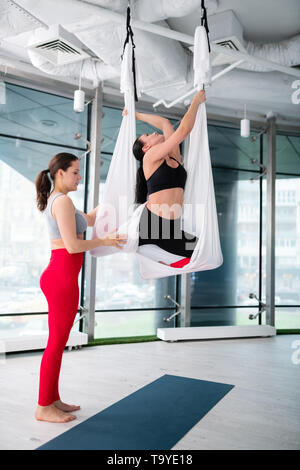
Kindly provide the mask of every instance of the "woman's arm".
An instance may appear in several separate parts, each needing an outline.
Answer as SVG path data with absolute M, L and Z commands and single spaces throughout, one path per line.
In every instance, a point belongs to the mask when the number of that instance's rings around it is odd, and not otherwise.
M 86 218 L 88 225 L 89 226 L 93 227 L 95 223 L 96 219 L 97 211 L 99 207 L 99 204 L 97 207 L 88 213 L 87 214 L 79 210 L 80 213 Z
M 174 131 L 173 127 L 168 119 L 158 115 L 152 114 L 135 112 L 135 116 L 137 120 L 140 120 L 149 124 L 154 127 L 155 127 L 163 132 L 165 139 L 169 138 L 174 132 Z M 124 108 L 122 115 L 127 115 L 127 110 Z
M 200 104 L 205 101 L 205 93 L 203 90 L 199 90 L 194 96 L 191 104 L 188 110 L 182 119 L 180 124 L 176 131 L 164 142 L 156 145 L 152 147 L 145 153 L 145 158 L 153 160 L 151 161 L 159 160 L 166 157 L 172 150 L 175 146 L 180 144 L 190 133 L 194 125 L 198 109 Z
M 53 211 L 53 215 L 55 216 L 62 239 L 67 250 L 71 254 L 88 251 L 101 246 L 114 246 L 117 248 L 122 248 L 122 245 L 126 242 L 127 236 L 115 234 L 115 231 L 108 234 L 107 237 L 90 240 L 82 240 L 77 238 L 76 229 L 75 208 L 71 199 L 67 196 L 60 197 L 56 198 L 52 205 Z
M 149 114 L 136 112 L 135 114 L 136 118 L 137 119 L 147 123 L 153 126 L 162 131 L 163 131 L 165 138 L 168 138 L 174 131 L 173 127 L 168 119 L 158 115 L 153 114 Z M 164 134 L 166 133 L 167 135 Z

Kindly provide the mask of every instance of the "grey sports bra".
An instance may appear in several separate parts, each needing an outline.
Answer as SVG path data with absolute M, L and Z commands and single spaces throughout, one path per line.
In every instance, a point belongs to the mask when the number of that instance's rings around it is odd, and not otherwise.
M 53 216 L 51 211 L 53 202 L 55 198 L 61 195 L 64 195 L 64 193 L 56 193 L 48 199 L 47 207 L 44 212 L 48 223 L 48 227 L 49 231 L 50 239 L 57 239 L 62 238 L 59 229 L 57 222 Z M 84 216 L 76 209 L 75 215 L 76 223 L 76 231 L 77 235 L 83 233 L 87 228 L 87 222 Z

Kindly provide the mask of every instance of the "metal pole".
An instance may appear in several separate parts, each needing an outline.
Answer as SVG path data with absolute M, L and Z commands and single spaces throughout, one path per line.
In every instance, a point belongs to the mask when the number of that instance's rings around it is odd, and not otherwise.
M 191 296 L 190 277 L 190 273 L 186 274 L 182 274 L 180 277 L 180 290 L 181 296 L 180 300 L 181 308 L 180 323 L 180 327 L 191 327 Z M 184 142 L 183 149 L 183 159 L 186 166 L 187 163 L 188 156 L 190 141 L 190 134 Z
M 191 300 L 190 277 L 190 273 L 186 273 L 188 274 L 182 274 L 181 277 L 181 302 L 180 300 L 181 306 L 180 327 L 190 327 L 191 325 Z
M 98 205 L 99 197 L 100 172 L 101 150 L 102 107 L 103 97 L 102 84 L 95 90 L 95 95 L 92 103 L 91 124 L 91 146 L 89 171 L 88 192 L 88 212 Z M 84 332 L 88 334 L 88 341 L 94 341 L 95 315 L 95 296 L 96 278 L 97 258 L 93 257 L 87 251 L 85 273 L 86 285 L 86 293 L 85 306 L 87 313 L 84 323 Z
M 197 87 L 194 87 L 194 88 L 183 95 L 182 95 L 171 102 L 170 103 L 166 103 L 166 101 L 162 99 L 154 103 L 153 106 L 154 108 L 161 104 L 163 104 L 168 109 L 197 91 Z M 239 65 L 244 62 L 244 60 L 240 60 L 238 61 L 223 69 L 223 70 L 216 74 L 211 78 L 211 82 L 223 75 L 227 73 Z M 204 83 L 203 85 L 203 90 L 204 88 Z
M 267 121 L 268 125 L 267 130 L 267 197 L 266 226 L 266 323 L 271 326 L 275 326 L 275 190 L 276 168 L 276 116 L 271 112 L 267 114 Z

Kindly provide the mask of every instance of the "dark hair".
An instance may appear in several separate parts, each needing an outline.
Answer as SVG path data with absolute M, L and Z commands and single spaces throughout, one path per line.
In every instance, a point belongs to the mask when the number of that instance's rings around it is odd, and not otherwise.
M 133 153 L 136 159 L 140 162 L 140 166 L 137 172 L 136 178 L 135 197 L 135 203 L 140 204 L 146 202 L 147 198 L 147 185 L 142 165 L 143 161 L 144 153 L 142 149 L 144 145 L 139 136 L 135 141 L 133 145 Z
M 60 169 L 66 171 L 71 165 L 73 161 L 77 161 L 79 158 L 72 154 L 62 152 L 57 154 L 52 157 L 48 165 L 48 169 L 41 171 L 36 178 L 35 183 L 37 195 L 36 196 L 37 206 L 40 211 L 44 211 L 47 205 L 47 201 L 51 191 L 51 182 L 50 178 L 52 179 L 54 183 L 56 173 Z M 51 175 L 49 179 L 48 172 Z

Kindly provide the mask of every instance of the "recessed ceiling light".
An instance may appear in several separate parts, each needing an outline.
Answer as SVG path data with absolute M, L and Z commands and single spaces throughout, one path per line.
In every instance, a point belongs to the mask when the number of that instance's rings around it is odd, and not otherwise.
M 57 125 L 57 122 L 50 120 L 41 120 L 41 122 L 40 120 L 41 124 L 47 127 L 53 127 Z

